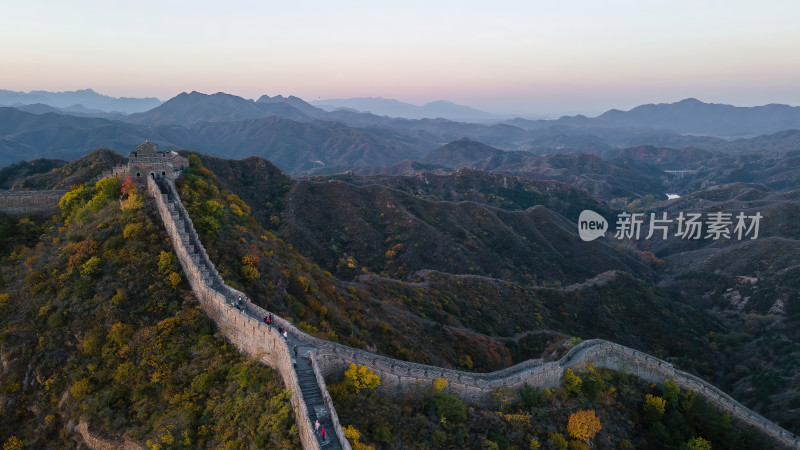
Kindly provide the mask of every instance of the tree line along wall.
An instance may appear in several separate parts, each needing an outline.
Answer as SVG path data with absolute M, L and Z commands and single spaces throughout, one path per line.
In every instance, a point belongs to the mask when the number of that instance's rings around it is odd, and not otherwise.
M 16 214 L 22 214 L 32 212 L 41 212 L 50 210 L 57 205 L 61 198 L 67 191 L 63 190 L 31 191 L 26 191 L 0 190 L 0 211 Z
M 300 340 L 314 348 L 311 353 L 317 378 L 325 394 L 324 378 L 338 377 L 353 363 L 365 366 L 381 377 L 381 392 L 392 394 L 412 392 L 430 385 L 437 378 L 445 378 L 456 395 L 468 402 L 485 405 L 491 401 L 491 394 L 500 388 L 510 388 L 514 393 L 526 383 L 536 387 L 554 387 L 562 385 L 566 368 L 580 368 L 592 363 L 598 368 L 606 368 L 632 374 L 651 382 L 660 383 L 668 379 L 697 394 L 744 425 L 751 425 L 787 448 L 800 448 L 800 438 L 742 405 L 712 385 L 690 374 L 676 369 L 669 363 L 644 353 L 605 340 L 587 340 L 576 346 L 558 361 L 529 360 L 499 371 L 488 373 L 475 373 L 442 368 L 394 359 L 313 337 L 298 329 L 283 318 L 273 315 L 276 325 L 287 328 Z M 308 439 L 317 445 L 301 395 L 295 402 L 295 395 L 299 390 L 288 347 L 275 329 L 246 316 L 225 302 L 224 294 L 211 289 L 212 279 L 217 279 L 228 295 L 242 298 L 245 306 L 259 316 L 267 315 L 267 311 L 254 304 L 242 293 L 224 284 L 209 260 L 170 181 L 163 181 L 169 190 L 169 195 L 162 195 L 154 180 L 148 180 L 148 187 L 154 197 L 190 283 L 212 318 L 230 341 L 246 354 L 257 357 L 281 373 L 287 386 L 293 390 L 293 402 L 302 430 L 306 424 L 309 430 L 300 432 L 305 446 Z M 329 405 L 341 443 L 348 446 L 334 408 Z M 189 254 L 189 241 L 198 245 L 198 254 Z M 200 260 L 209 269 L 197 267 Z

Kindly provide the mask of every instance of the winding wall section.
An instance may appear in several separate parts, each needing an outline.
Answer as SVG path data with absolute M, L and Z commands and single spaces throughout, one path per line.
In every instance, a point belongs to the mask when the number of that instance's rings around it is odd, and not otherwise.
M 292 391 L 291 401 L 295 414 L 301 441 L 305 449 L 322 449 L 323 445 L 315 434 L 308 410 L 302 394 L 288 345 L 277 329 L 267 325 L 259 319 L 268 313 L 247 300 L 245 294 L 225 285 L 199 240 L 187 213 L 183 206 L 171 181 L 166 179 L 154 180 L 148 177 L 147 186 L 148 193 L 155 199 L 156 206 L 172 242 L 177 256 L 192 288 L 209 316 L 218 326 L 227 339 L 243 353 L 257 359 L 278 371 L 287 389 Z M 350 449 L 334 411 L 331 407 L 331 414 L 337 436 L 342 448 Z M 278 326 L 288 325 L 282 318 L 274 317 Z M 233 305 L 238 299 L 242 299 L 238 307 L 244 307 L 244 311 Z M 294 334 L 300 332 L 293 329 Z
M 506 387 L 515 392 L 525 383 L 539 387 L 554 387 L 562 384 L 565 369 L 594 363 L 595 367 L 612 369 L 632 374 L 648 381 L 659 383 L 669 379 L 696 393 L 721 410 L 730 413 L 731 417 L 746 426 L 751 425 L 783 447 L 800 449 L 800 438 L 742 405 L 714 386 L 690 374 L 676 369 L 669 363 L 641 352 L 604 340 L 588 340 L 576 346 L 559 361 L 530 360 L 502 370 L 490 373 L 471 373 L 402 361 L 344 346 L 310 336 L 282 318 L 272 315 L 277 326 L 287 328 L 294 338 L 310 347 L 314 371 L 322 391 L 329 400 L 324 378 L 340 375 L 352 363 L 366 366 L 381 377 L 381 390 L 392 394 L 414 391 L 440 377 L 446 378 L 459 396 L 466 401 L 482 404 L 488 403 L 495 389 Z M 275 329 L 257 319 L 269 313 L 251 302 L 245 294 L 224 284 L 199 240 L 171 180 L 148 180 L 148 191 L 156 200 L 157 207 L 191 286 L 208 313 L 229 340 L 244 353 L 256 357 L 279 372 L 288 388 L 292 390 L 292 404 L 296 412 L 301 439 L 305 448 L 322 448 L 315 437 L 308 410 L 302 398 L 288 346 Z M 350 448 L 332 404 L 328 401 L 335 432 L 343 448 Z M 240 298 L 244 313 L 231 305 L 231 300 Z

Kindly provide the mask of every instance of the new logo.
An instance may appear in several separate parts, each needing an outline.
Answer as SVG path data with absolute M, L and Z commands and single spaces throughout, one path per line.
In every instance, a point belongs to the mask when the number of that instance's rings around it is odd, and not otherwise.
M 593 211 L 589 210 L 585 210 L 580 213 L 578 224 L 578 229 L 579 235 L 582 240 L 587 242 L 592 241 L 604 235 L 608 228 L 608 224 L 605 218 Z

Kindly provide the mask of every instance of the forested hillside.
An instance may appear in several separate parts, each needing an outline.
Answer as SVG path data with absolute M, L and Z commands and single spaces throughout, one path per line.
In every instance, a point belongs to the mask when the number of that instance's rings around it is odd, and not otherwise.
M 149 201 L 129 187 L 127 201 L 119 203 L 122 185 L 117 177 L 76 187 L 61 200 L 58 213 L 53 216 L 2 217 L 0 275 L 0 442 L 12 449 L 18 443 L 27 448 L 75 447 L 82 441 L 75 428 L 86 421 L 93 436 L 130 439 L 155 448 L 225 446 L 238 449 L 253 445 L 274 448 L 296 448 L 299 444 L 293 412 L 276 372 L 242 356 L 220 336 L 189 290 L 158 217 L 148 207 Z

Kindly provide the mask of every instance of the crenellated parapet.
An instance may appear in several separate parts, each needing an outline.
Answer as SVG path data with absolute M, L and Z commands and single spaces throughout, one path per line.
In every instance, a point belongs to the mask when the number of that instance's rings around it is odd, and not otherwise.
M 52 210 L 58 203 L 64 194 L 69 191 L 62 190 L 24 191 L 6 190 L 0 190 L 0 211 L 13 214 L 22 214 L 34 212 L 44 212 Z
M 659 383 L 670 380 L 694 392 L 741 424 L 755 427 L 781 447 L 800 448 L 800 438 L 744 406 L 717 388 L 693 375 L 674 368 L 672 364 L 639 351 L 603 340 L 589 340 L 577 345 L 558 361 L 530 360 L 492 373 L 473 373 L 398 360 L 323 340 L 307 334 L 279 316 L 272 315 L 275 327 L 268 326 L 260 319 L 270 313 L 252 302 L 244 293 L 226 285 L 210 260 L 196 232 L 170 178 L 147 179 L 147 191 L 153 197 L 189 283 L 208 314 L 217 324 L 224 335 L 243 353 L 257 358 L 279 372 L 287 388 L 292 390 L 292 404 L 296 413 L 302 442 L 305 448 L 320 448 L 311 424 L 309 413 L 300 391 L 292 357 L 286 342 L 278 333 L 278 328 L 287 328 L 292 336 L 313 349 L 310 354 L 315 375 L 329 407 L 337 436 L 345 449 L 350 447 L 345 437 L 325 386 L 325 378 L 339 376 L 353 363 L 367 367 L 381 377 L 380 391 L 395 394 L 418 392 L 439 377 L 447 379 L 454 394 L 466 401 L 477 404 L 489 403 L 493 393 L 502 388 L 510 389 L 514 393 L 526 383 L 536 387 L 554 387 L 562 385 L 566 368 L 580 369 L 592 364 L 597 368 L 606 368 L 632 374 L 650 382 Z

